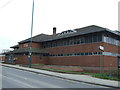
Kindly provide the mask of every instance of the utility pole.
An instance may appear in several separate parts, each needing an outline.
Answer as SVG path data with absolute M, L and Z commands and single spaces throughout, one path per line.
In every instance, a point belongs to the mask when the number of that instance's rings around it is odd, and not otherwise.
M 31 28 L 31 33 L 30 44 L 29 55 L 28 59 L 29 57 L 29 66 L 31 69 L 32 63 L 32 39 L 33 27 L 33 22 L 34 10 L 34 0 L 33 0 L 32 9 L 32 15 Z

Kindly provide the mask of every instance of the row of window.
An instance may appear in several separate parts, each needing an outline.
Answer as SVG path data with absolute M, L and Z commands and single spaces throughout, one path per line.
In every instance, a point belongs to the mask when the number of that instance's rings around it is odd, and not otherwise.
M 102 35 L 100 34 L 90 34 L 92 35 L 81 36 L 69 38 L 63 40 L 59 40 L 50 42 L 47 42 L 43 43 L 43 47 L 46 48 L 48 48 L 60 46 L 65 46 L 78 44 L 82 44 L 89 43 L 98 42 L 102 41 Z
M 103 55 L 114 56 L 120 56 L 120 54 L 116 53 L 107 52 L 103 52 Z
M 72 53 L 60 54 L 51 54 L 48 56 L 82 56 L 95 55 L 101 55 L 103 53 L 101 52 L 84 52 L 86 53 L 83 52 L 81 53 Z
M 43 53 L 45 54 L 34 53 L 31 55 L 44 56 L 85 56 L 98 55 L 102 55 L 115 56 L 120 56 L 120 54 L 116 53 L 106 52 L 82 52 L 80 53 L 72 53 L 58 54 L 53 54 Z M 27 54 L 17 54 L 14 56 L 20 56 L 23 55 L 21 56 L 25 55 L 29 55 Z
M 84 56 L 97 55 L 102 55 L 115 56 L 120 56 L 120 54 L 113 53 L 109 52 L 88 52 L 82 53 L 84 52 L 80 53 L 73 53 L 61 54 L 49 54 L 49 56 Z
M 111 44 L 118 45 L 120 46 L 120 40 L 115 39 L 111 37 L 104 36 L 104 40 L 103 41 Z

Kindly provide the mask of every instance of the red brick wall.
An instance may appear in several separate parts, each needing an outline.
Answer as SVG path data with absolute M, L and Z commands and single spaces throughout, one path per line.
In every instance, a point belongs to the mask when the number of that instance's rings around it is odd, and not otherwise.
M 50 57 L 49 60 L 49 64 L 62 65 L 73 65 L 86 66 L 92 66 L 90 67 L 95 66 L 99 66 L 100 63 L 98 62 L 100 62 L 99 59 L 101 57 L 97 56 L 67 56 L 65 57 Z
M 100 68 L 100 56 L 67 56 L 65 57 L 49 57 L 49 63 L 47 64 L 63 65 L 77 65 L 82 67 L 87 70 L 92 69 L 90 70 L 96 69 L 94 70 L 99 70 Z M 86 44 L 78 45 L 64 46 L 60 47 L 46 48 L 50 54 L 55 54 L 70 53 L 88 52 L 98 52 L 100 51 L 98 47 L 101 45 L 105 47 L 105 50 L 103 51 L 108 52 L 116 53 L 120 52 L 118 50 L 118 46 L 106 43 L 100 42 L 98 43 Z M 118 58 L 117 57 L 109 56 L 105 56 L 103 57 L 104 61 L 104 69 L 106 70 L 113 69 L 117 69 L 117 62 Z
M 103 44 L 105 48 L 105 52 L 106 52 L 119 53 L 120 53 L 119 49 L 120 47 L 120 46 L 112 45 L 114 44 L 105 43 Z
M 41 44 L 39 43 L 32 43 L 32 47 L 35 48 L 42 48 Z
M 49 63 L 47 64 L 59 65 L 68 66 L 66 65 L 75 66 L 80 66 L 81 70 L 82 68 L 84 72 L 85 71 L 89 72 L 87 71 L 92 72 L 99 72 L 100 70 L 100 66 L 101 68 L 100 64 L 101 56 L 68 56 L 66 57 L 50 57 L 49 59 Z M 117 70 L 118 69 L 117 66 L 117 60 L 118 58 L 117 57 L 109 56 L 103 56 L 104 64 L 103 62 L 104 70 L 104 71 L 109 70 Z
M 30 43 L 23 43 L 25 44 L 20 44 L 19 47 L 22 48 L 29 48 L 30 47 Z M 34 43 L 33 41 L 32 46 L 34 48 L 41 48 L 43 47 L 39 44 L 41 43 Z
M 32 64 L 47 64 L 47 60 L 49 59 L 38 56 L 32 56 Z M 29 64 L 28 56 L 26 55 L 22 56 L 17 56 L 17 58 L 16 63 L 19 64 Z
M 113 56 L 104 56 L 104 66 L 107 67 L 116 67 L 117 66 L 117 62 L 118 58 Z
M 100 66 L 100 60 L 101 56 L 67 56 L 65 57 L 50 57 L 49 60 L 49 64 L 65 65 L 73 65 L 86 66 L 93 67 L 93 66 L 97 67 Z M 103 56 L 104 64 L 105 67 L 116 67 L 117 65 L 117 60 L 118 58 L 117 57 L 109 56 Z

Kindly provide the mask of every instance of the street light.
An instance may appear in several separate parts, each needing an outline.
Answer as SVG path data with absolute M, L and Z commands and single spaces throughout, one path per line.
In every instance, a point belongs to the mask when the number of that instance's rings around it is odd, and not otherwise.
M 101 76 L 104 71 L 104 63 L 103 56 L 104 46 L 99 46 L 99 50 L 101 50 L 100 63 L 100 75 L 101 73 Z
M 34 0 L 33 0 L 32 11 L 32 15 L 31 28 L 31 36 L 30 43 L 29 56 L 28 55 L 29 61 L 29 66 L 31 69 L 32 61 L 32 39 L 33 27 L 33 22 L 34 10 Z

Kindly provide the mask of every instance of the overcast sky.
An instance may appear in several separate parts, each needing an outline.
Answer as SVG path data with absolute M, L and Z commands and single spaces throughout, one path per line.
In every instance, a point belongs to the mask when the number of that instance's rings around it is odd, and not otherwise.
M 118 28 L 118 1 L 120 0 L 34 0 L 35 2 L 34 22 L 33 35 L 33 36 L 39 34 L 43 33 L 48 34 L 52 34 L 52 29 L 53 27 L 57 27 L 57 32 L 60 32 L 66 30 L 72 29 L 79 28 L 91 25 L 96 25 L 100 26 L 113 30 L 117 30 Z M 30 37 L 31 23 L 32 4 L 32 0 L 0 0 L 0 53 L 2 49 L 9 49 L 10 46 L 13 46 L 17 44 L 17 42 L 18 42 L 27 38 Z

